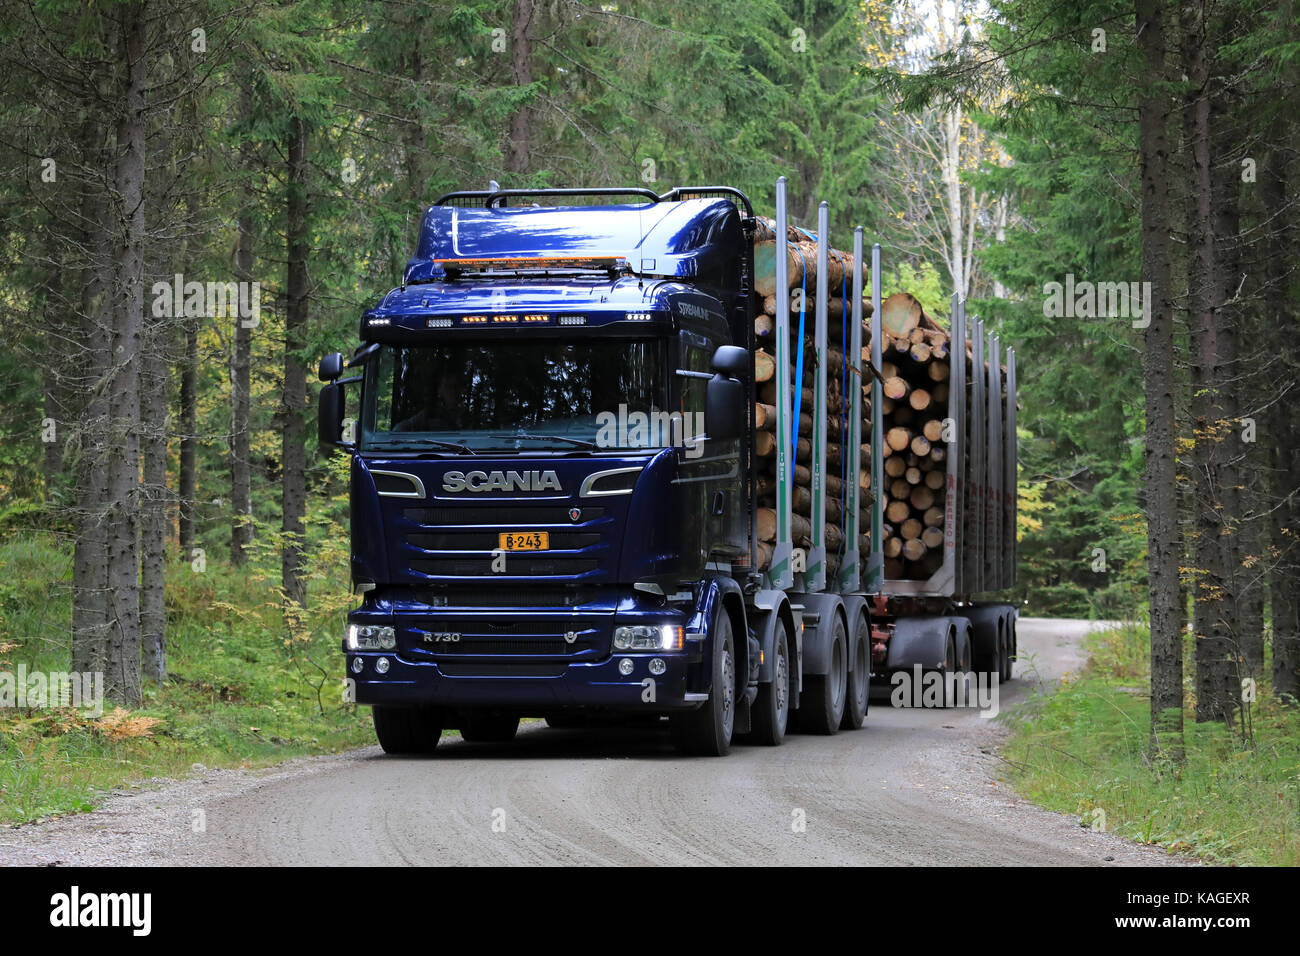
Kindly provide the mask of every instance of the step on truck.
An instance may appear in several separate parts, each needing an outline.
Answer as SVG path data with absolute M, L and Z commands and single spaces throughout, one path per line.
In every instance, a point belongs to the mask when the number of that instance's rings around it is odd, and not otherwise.
M 884 493 L 882 476 L 880 249 L 872 248 L 871 299 L 864 308 L 863 230 L 854 230 L 852 264 L 833 290 L 828 279 L 828 205 L 819 207 L 815 280 L 792 311 L 790 297 L 778 295 L 774 324 L 775 448 L 766 459 L 756 452 L 755 234 L 761 224 L 744 193 L 728 187 L 641 189 L 466 190 L 442 196 L 427 210 L 401 284 L 362 316 L 356 350 L 320 362 L 319 438 L 324 450 L 350 455 L 351 579 L 361 605 L 347 614 L 343 651 L 350 699 L 371 706 L 378 741 L 389 754 L 429 753 L 447 728 L 469 741 L 509 741 L 524 717 L 542 717 L 555 727 L 638 717 L 666 723 L 683 751 L 723 756 L 735 740 L 776 746 L 791 729 L 820 734 L 862 727 L 872 689 L 923 674 L 941 678 L 946 706 L 975 672 L 1007 679 L 1016 648 L 1014 607 L 969 600 L 1012 584 L 1015 566 L 1015 364 L 1008 349 L 1004 377 L 997 344 L 953 302 L 953 362 L 946 416 L 942 546 L 924 580 L 881 554 Z M 829 415 L 829 303 L 841 298 L 842 375 L 854 377 Z M 838 532 L 827 544 L 827 480 L 863 469 L 872 477 L 838 484 Z M 759 485 L 774 496 L 775 533 L 759 540 Z M 784 177 L 777 183 L 774 236 L 788 233 Z M 787 256 L 776 255 L 776 288 L 790 288 Z M 827 430 L 839 436 L 836 467 L 827 464 Z M 812 502 L 799 520 L 795 499 Z

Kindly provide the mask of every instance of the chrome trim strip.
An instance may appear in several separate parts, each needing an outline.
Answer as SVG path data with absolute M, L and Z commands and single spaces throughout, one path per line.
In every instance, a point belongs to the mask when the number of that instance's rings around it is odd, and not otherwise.
M 378 496 L 406 498 L 417 498 L 422 499 L 426 498 L 425 488 L 420 478 L 415 475 L 397 471 L 370 469 L 370 475 L 385 475 L 409 480 L 417 490 L 412 492 L 393 492 L 377 491 Z
M 632 467 L 607 470 L 594 473 L 587 476 L 580 487 L 579 497 L 584 498 L 632 494 L 632 488 L 621 489 L 608 491 L 594 491 L 590 488 L 597 480 L 607 477 L 624 474 L 639 473 L 645 469 L 641 467 Z

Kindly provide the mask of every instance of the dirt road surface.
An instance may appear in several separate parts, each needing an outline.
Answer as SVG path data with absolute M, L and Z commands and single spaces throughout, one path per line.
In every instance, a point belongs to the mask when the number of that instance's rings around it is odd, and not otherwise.
M 780 748 L 738 746 L 723 759 L 681 758 L 664 733 L 650 729 L 553 730 L 540 723 L 524 726 L 513 744 L 488 746 L 445 737 L 433 758 L 388 758 L 376 746 L 331 757 L 300 759 L 263 771 L 200 771 L 188 780 L 112 795 L 100 810 L 47 823 L 0 830 L 0 864 L 348 865 L 708 864 L 1057 865 L 1166 865 L 1180 862 L 1160 851 L 1083 828 L 1077 818 L 1046 812 L 1021 800 L 999 780 L 1003 765 L 995 750 L 1008 730 L 974 710 L 897 709 L 874 699 L 864 729 L 828 737 L 791 735 Z M 1000 690 L 1003 712 L 1082 663 L 1081 638 L 1093 625 L 1086 621 L 1021 619 L 1016 681 Z

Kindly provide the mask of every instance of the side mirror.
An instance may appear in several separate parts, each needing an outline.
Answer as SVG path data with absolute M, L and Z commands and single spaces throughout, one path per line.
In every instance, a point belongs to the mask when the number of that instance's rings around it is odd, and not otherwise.
M 743 380 L 747 373 L 752 367 L 752 354 L 744 348 L 737 346 L 720 346 L 712 357 L 711 364 L 714 371 L 730 377 Z
M 332 382 L 322 388 L 319 396 L 318 413 L 318 438 L 321 451 L 331 455 L 340 443 L 342 426 L 345 409 L 345 400 L 344 385 Z
M 709 440 L 731 440 L 741 436 L 745 426 L 745 387 L 742 383 L 719 372 L 709 379 L 706 388 L 705 431 Z M 743 354 L 747 355 L 743 349 L 737 349 Z
M 343 357 L 341 353 L 336 352 L 325 355 L 321 360 L 319 367 L 319 377 L 322 382 L 334 382 L 343 372 Z

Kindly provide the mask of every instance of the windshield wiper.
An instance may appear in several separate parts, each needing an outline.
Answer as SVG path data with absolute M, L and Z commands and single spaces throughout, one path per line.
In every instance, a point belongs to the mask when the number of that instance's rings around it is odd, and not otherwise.
M 401 442 L 377 444 L 366 450 L 373 452 L 381 452 L 385 450 L 404 451 L 419 451 L 426 450 L 426 446 L 434 446 L 441 449 L 455 451 L 472 456 L 478 454 L 466 444 L 429 439 L 418 442 Z
M 562 436 L 546 435 L 537 435 L 520 431 L 512 434 L 499 434 L 486 436 L 492 438 L 545 440 L 566 442 L 587 449 L 598 449 L 598 445 L 592 442 Z

